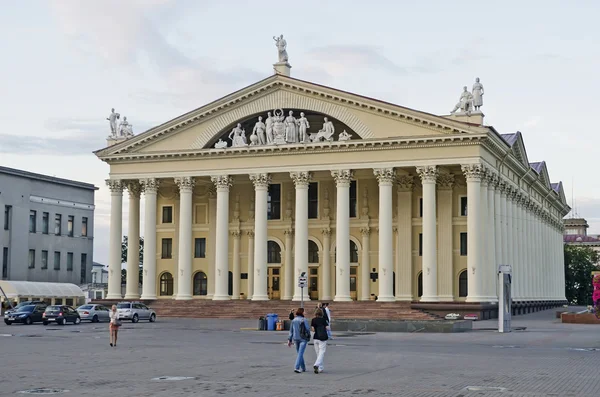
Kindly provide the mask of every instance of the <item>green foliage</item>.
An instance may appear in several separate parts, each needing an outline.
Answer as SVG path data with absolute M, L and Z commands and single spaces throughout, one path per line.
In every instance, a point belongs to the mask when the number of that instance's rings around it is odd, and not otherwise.
M 569 303 L 579 305 L 591 305 L 593 288 L 592 283 L 592 271 L 599 270 L 597 265 L 599 258 L 598 253 L 591 248 L 582 246 L 566 245 L 564 250 L 565 260 L 565 287 L 566 297 Z

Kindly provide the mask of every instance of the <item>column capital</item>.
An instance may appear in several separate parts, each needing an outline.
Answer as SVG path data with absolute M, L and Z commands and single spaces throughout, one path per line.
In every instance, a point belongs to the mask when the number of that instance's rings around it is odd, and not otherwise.
M 106 179 L 106 184 L 112 193 L 121 193 L 123 192 L 124 184 L 122 180 L 114 179 Z
M 195 184 L 195 178 L 191 177 L 175 177 L 174 180 L 178 187 L 180 192 L 193 192 L 193 191 Z
M 485 169 L 482 163 L 477 163 L 475 164 L 467 164 L 461 165 L 461 169 L 466 178 L 467 182 L 481 182 L 485 175 Z
M 294 235 L 294 230 L 290 228 L 291 229 L 285 229 L 284 231 L 284 235 L 289 236 L 287 235 L 292 236 Z
M 132 199 L 139 199 L 142 191 L 143 191 L 143 186 L 138 182 L 140 181 L 131 180 L 126 182 L 126 186 L 129 193 L 129 198 Z
M 368 227 L 363 227 L 359 229 L 362 236 L 369 236 L 371 232 L 371 229 Z
M 439 172 L 436 166 L 417 166 L 416 171 L 420 178 L 422 183 L 431 183 L 435 184 L 437 180 Z
M 307 171 L 301 171 L 299 172 L 290 172 L 290 176 L 293 181 L 296 188 L 301 187 L 308 187 L 309 184 L 312 177 L 311 173 Z
M 252 182 L 254 185 L 255 189 L 267 189 L 269 185 L 270 183 L 271 185 L 271 178 L 270 174 L 266 173 L 259 173 L 257 174 L 250 174 L 249 177 Z
M 373 169 L 374 174 L 379 184 L 382 185 L 386 184 L 390 185 L 395 181 L 396 177 L 396 173 L 394 169 L 395 168 L 375 168 L 377 169 Z
M 488 181 L 488 188 L 493 190 L 497 189 L 499 184 L 500 178 L 498 174 L 495 170 L 489 169 L 488 169 L 485 177 Z
M 158 190 L 160 182 L 158 179 L 154 178 L 142 178 L 144 179 L 139 179 L 139 182 L 143 188 L 145 194 L 156 194 Z
M 455 178 L 454 174 L 449 173 L 451 174 L 439 174 L 437 179 L 438 189 L 443 190 L 451 190 L 453 187 L 455 183 Z
M 346 187 L 350 186 L 350 183 L 354 176 L 352 170 L 332 170 L 331 174 L 335 181 L 337 187 Z
M 229 191 L 229 190 L 232 185 L 232 178 L 228 175 L 220 175 L 216 176 L 211 176 L 211 180 L 215 185 L 217 191 Z
M 412 175 L 399 175 L 396 180 L 398 189 L 398 191 L 412 191 L 414 186 L 414 176 Z
M 239 230 L 235 230 L 230 232 L 231 236 L 237 239 L 239 239 L 241 236 L 241 231 Z
M 254 238 L 255 234 L 254 230 L 250 230 L 246 231 L 246 233 L 247 234 L 249 238 Z
M 321 231 L 321 232 L 323 235 L 324 236 L 330 236 L 331 234 L 331 229 L 329 228 L 323 228 Z

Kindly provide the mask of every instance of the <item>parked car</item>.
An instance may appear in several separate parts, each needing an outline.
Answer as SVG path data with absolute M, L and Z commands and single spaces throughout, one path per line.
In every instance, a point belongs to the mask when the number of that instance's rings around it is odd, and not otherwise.
M 81 320 L 88 320 L 95 323 L 103 321 L 110 321 L 109 312 L 110 314 L 110 309 L 105 306 L 97 304 L 87 304 L 81 306 L 76 309 L 80 316 Z
M 156 319 L 156 315 L 155 311 L 149 308 L 145 305 L 141 303 L 137 302 L 122 302 L 117 304 L 117 311 L 119 315 L 119 319 L 126 320 L 130 320 L 134 323 L 136 323 L 140 320 L 148 320 L 153 323 Z
M 7 309 L 4 313 L 5 317 L 9 314 L 17 311 L 21 308 L 25 306 L 34 305 L 40 305 L 44 307 L 44 310 L 46 306 L 47 308 L 47 303 L 43 301 L 38 300 L 35 300 L 31 301 L 27 301 L 21 302 L 15 306 L 11 309 Z
M 10 325 L 14 323 L 22 323 L 28 325 L 30 325 L 35 322 L 43 322 L 43 316 L 46 306 L 42 305 L 25 305 L 14 311 L 9 314 L 6 314 L 4 320 L 5 324 Z
M 63 325 L 67 322 L 71 322 L 74 324 L 78 324 L 81 322 L 81 318 L 79 314 L 75 309 L 70 306 L 62 305 L 53 305 L 46 308 L 43 314 L 43 324 L 47 325 L 51 322 L 55 322 L 59 325 Z

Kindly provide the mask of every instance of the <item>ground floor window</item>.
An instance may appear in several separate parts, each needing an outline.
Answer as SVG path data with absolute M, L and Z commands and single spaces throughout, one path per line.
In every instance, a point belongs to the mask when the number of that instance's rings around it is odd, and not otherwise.
M 163 273 L 160 277 L 160 296 L 172 296 L 173 294 L 173 277 L 171 273 L 165 272 L 167 273 Z
M 467 297 L 468 293 L 468 279 L 467 270 L 464 270 L 460 273 L 459 278 L 459 297 Z
M 198 272 L 194 275 L 193 286 L 193 294 L 195 295 L 206 296 L 207 294 L 207 286 L 208 282 L 206 274 L 203 272 Z

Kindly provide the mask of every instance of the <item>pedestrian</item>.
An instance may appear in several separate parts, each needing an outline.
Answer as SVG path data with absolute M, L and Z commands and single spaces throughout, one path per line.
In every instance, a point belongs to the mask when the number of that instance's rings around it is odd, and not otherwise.
M 121 324 L 117 310 L 117 305 L 112 305 L 111 311 L 109 315 L 110 319 L 109 327 L 110 333 L 110 347 L 116 347 L 117 341 L 118 330 Z
M 332 333 L 331 331 L 332 327 L 332 323 L 331 314 L 329 307 L 329 303 L 323 303 L 324 313 L 324 317 L 326 317 L 327 321 L 328 328 L 327 329 L 327 334 L 329 338 L 329 339 L 333 339 Z
M 328 327 L 326 319 L 324 317 L 324 313 L 322 309 L 318 309 L 315 313 L 315 317 L 312 319 L 311 324 L 312 331 L 314 332 L 314 346 L 317 357 L 313 367 L 315 375 L 316 374 L 323 372 L 324 368 L 323 364 L 325 352 L 326 352 L 328 336 Z
M 304 308 L 297 308 L 296 315 L 290 325 L 290 329 L 288 339 L 288 347 L 292 347 L 292 342 L 295 344 L 297 355 L 294 368 L 294 372 L 299 373 L 307 371 L 304 359 L 304 353 L 307 345 L 310 339 L 310 326 L 308 321 L 304 316 Z
M 289 317 L 290 322 L 291 321 L 293 320 L 295 316 L 294 315 L 294 309 L 291 309 L 291 310 L 288 317 Z

